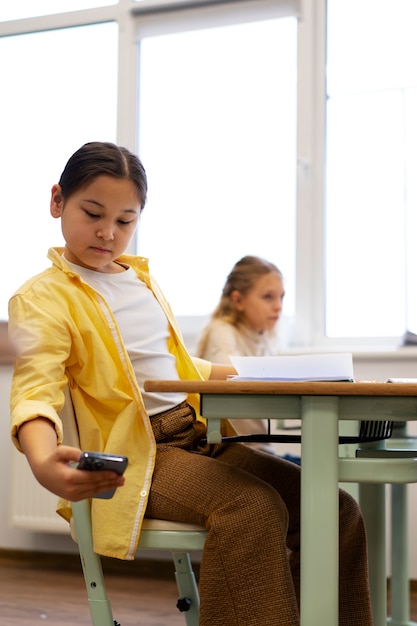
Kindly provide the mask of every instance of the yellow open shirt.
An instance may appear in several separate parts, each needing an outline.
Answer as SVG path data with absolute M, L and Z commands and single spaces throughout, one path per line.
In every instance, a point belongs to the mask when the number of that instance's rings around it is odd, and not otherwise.
M 62 257 L 63 249 L 51 248 L 48 254 L 53 266 L 26 282 L 12 297 L 9 304 L 9 330 L 18 351 L 11 391 L 11 434 L 16 447 L 20 450 L 17 435 L 20 424 L 40 416 L 46 417 L 54 423 L 59 444 L 63 440 L 62 425 L 59 414 L 64 403 L 64 389 L 69 386 L 79 427 L 81 448 L 126 455 L 129 459 L 125 486 L 110 500 L 93 499 L 92 506 L 94 549 L 98 554 L 132 560 L 136 551 L 152 479 L 156 447 L 149 418 L 144 407 L 139 388 L 116 321 L 105 299 L 81 279 L 79 275 L 71 270 Z M 181 334 L 170 307 L 156 283 L 149 274 L 147 258 L 124 255 L 117 260 L 131 266 L 151 290 L 165 312 L 169 325 L 168 349 L 175 356 L 179 378 L 184 379 L 209 379 L 212 363 L 191 357 L 182 342 Z M 58 512 L 69 520 L 71 513 L 68 503 L 60 500 Z M 189 396 L 188 400 L 198 412 L 198 397 Z

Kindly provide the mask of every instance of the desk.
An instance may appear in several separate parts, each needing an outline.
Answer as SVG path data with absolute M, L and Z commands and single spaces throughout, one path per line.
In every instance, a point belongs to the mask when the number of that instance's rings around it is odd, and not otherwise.
M 338 620 L 338 420 L 387 420 L 398 421 L 417 420 L 417 384 L 313 382 L 227 381 L 145 381 L 146 391 L 182 391 L 199 393 L 201 398 L 201 413 L 207 420 L 209 442 L 214 443 L 221 441 L 220 422 L 221 418 L 301 419 L 301 454 L 302 458 L 301 489 L 301 626 L 336 626 Z

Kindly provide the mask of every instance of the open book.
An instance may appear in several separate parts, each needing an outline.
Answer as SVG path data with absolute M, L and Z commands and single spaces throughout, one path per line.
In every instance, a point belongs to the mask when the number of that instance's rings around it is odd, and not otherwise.
M 327 353 L 325 354 L 315 354 L 301 355 L 253 357 L 231 356 L 231 361 L 238 373 L 232 380 L 264 380 L 293 381 L 350 381 L 354 379 L 352 353 Z

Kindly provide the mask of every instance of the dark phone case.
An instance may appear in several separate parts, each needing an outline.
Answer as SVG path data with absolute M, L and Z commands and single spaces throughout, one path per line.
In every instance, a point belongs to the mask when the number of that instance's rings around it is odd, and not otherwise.
M 119 455 L 115 455 L 97 452 L 83 452 L 76 468 L 89 471 L 102 471 L 106 470 L 113 471 L 120 475 L 122 475 L 127 467 L 128 461 L 127 457 Z M 116 490 L 116 488 L 93 496 L 94 498 L 108 499 L 112 498 Z

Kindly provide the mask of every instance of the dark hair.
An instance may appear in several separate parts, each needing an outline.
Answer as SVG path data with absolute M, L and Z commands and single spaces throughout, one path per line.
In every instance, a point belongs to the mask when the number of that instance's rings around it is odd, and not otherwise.
M 91 142 L 85 144 L 70 157 L 61 175 L 59 182 L 64 200 L 68 199 L 77 190 L 89 184 L 92 180 L 101 175 L 105 175 L 120 179 L 129 179 L 135 184 L 142 209 L 145 205 L 147 193 L 147 179 L 145 170 L 139 158 L 127 149 L 108 142 Z

